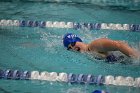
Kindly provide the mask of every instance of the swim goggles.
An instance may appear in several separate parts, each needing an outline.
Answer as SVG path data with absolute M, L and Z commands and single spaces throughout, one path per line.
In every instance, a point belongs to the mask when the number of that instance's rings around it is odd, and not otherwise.
M 73 43 L 69 44 L 67 50 L 73 49 L 71 48 L 74 47 L 76 43 L 77 42 L 71 42 Z

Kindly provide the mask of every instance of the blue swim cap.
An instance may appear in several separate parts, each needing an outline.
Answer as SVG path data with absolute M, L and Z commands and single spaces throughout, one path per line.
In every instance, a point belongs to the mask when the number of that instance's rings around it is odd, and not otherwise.
M 82 42 L 82 41 L 77 35 L 70 33 L 66 33 L 68 34 L 65 34 L 63 38 L 63 42 L 64 46 L 68 48 L 69 44 L 77 42 Z
M 100 90 L 96 90 L 91 93 L 102 93 L 102 91 Z M 107 92 L 103 91 L 105 92 L 103 93 L 109 93 Z
M 99 90 L 96 90 L 91 93 L 103 93 Z

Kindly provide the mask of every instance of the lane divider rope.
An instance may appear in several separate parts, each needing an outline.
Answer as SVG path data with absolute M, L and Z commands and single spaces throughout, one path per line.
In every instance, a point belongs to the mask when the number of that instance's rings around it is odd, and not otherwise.
M 123 24 L 107 23 L 87 23 L 81 22 L 83 23 L 73 22 L 65 22 L 61 21 L 63 22 L 53 21 L 55 22 L 49 21 L 38 21 L 26 20 L 28 21 L 24 20 L 7 20 L 3 19 L 1 20 L 0 21 L 0 26 L 12 26 L 27 27 L 37 27 L 46 28 L 44 27 L 49 28 L 72 28 L 78 30 L 84 29 L 89 30 L 100 30 L 104 29 L 111 30 L 120 30 L 129 31 L 136 32 L 140 32 L 140 25 L 138 24 Z
M 64 82 L 73 84 L 74 83 L 81 84 L 98 85 L 112 85 L 123 86 L 127 86 L 140 87 L 140 77 L 135 78 L 131 77 L 115 76 L 110 75 L 106 76 L 99 75 L 97 76 L 90 74 L 87 75 L 83 74 L 77 74 L 69 73 L 69 74 L 62 72 L 63 73 L 50 72 L 50 73 L 46 71 L 42 72 L 36 71 L 27 71 L 13 70 L 7 69 L 9 70 L 0 70 L 0 79 L 21 80 L 40 80 L 53 81 Z

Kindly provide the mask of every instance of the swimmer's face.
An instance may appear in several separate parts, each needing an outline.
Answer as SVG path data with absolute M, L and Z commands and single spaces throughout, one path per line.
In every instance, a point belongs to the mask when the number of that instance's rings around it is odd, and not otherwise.
M 69 44 L 68 49 L 67 50 L 73 49 L 72 50 L 80 51 L 80 47 L 78 47 L 76 46 L 76 42 L 72 42 L 74 43 Z

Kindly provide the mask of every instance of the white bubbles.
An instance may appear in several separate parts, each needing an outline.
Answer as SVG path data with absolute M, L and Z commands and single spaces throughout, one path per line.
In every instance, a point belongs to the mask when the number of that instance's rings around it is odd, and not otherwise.
M 114 86 L 115 85 L 124 85 L 125 83 L 125 78 L 121 76 L 119 76 L 115 78 Z
M 134 78 L 130 77 L 126 77 L 126 80 L 125 85 L 132 86 L 134 85 Z
M 58 81 L 62 81 L 67 82 L 67 74 L 65 73 L 59 73 L 59 75 L 57 79 Z
M 135 85 L 136 87 L 140 87 L 140 78 L 136 78 L 135 81 Z
M 110 76 L 106 76 L 105 79 L 105 84 L 110 85 L 108 84 L 113 84 L 114 82 L 114 76 L 108 75 Z
M 73 28 L 73 22 L 67 22 L 67 23 L 66 27 L 69 28 Z
M 50 75 L 50 81 L 56 81 L 57 79 L 57 73 L 55 72 L 51 72 Z
M 50 80 L 50 73 L 46 71 L 42 72 L 41 71 L 40 78 L 42 80 Z
M 56 22 L 53 22 L 53 27 L 59 28 L 60 27 L 60 23 L 58 21 L 54 21 Z
M 140 87 L 140 78 L 138 77 L 139 78 L 135 78 L 128 76 L 129 77 L 117 76 L 115 77 L 110 75 L 109 76 L 105 76 L 105 84 L 107 85 L 112 84 L 110 85 L 115 85 L 119 86 L 117 85 L 122 86 L 129 86 Z
M 53 27 L 53 25 L 52 21 L 47 21 L 46 23 L 46 27 Z
M 66 23 L 64 22 L 60 22 L 60 26 L 61 28 L 65 28 L 66 27 Z
M 38 71 L 32 71 L 31 75 L 31 79 L 40 79 L 40 75 Z
M 123 29 L 125 30 L 129 30 L 129 24 L 123 24 Z

